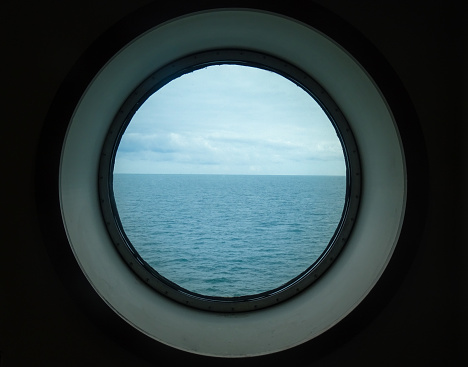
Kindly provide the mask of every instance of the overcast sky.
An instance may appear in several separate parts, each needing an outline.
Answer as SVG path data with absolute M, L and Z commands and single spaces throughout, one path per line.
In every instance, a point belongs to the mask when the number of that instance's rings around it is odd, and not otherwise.
M 302 89 L 278 74 L 251 67 L 231 65 L 217 65 L 196 71 L 174 80 L 155 93 L 142 105 L 133 118 L 123 136 L 116 156 L 114 172 L 118 173 L 213 174 L 346 175 L 342 149 L 333 126 L 317 103 Z

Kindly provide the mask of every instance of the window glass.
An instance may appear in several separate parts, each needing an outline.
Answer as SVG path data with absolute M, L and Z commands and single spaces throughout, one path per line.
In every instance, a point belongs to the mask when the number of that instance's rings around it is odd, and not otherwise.
M 196 70 L 176 78 L 155 92 L 138 108 L 123 134 L 115 156 L 113 176 L 113 191 L 119 219 L 128 239 L 142 260 L 161 276 L 180 287 L 194 293 L 216 297 L 238 297 L 262 293 L 280 287 L 306 271 L 321 257 L 332 239 L 342 218 L 346 200 L 347 182 L 345 157 L 341 143 L 334 126 L 320 105 L 309 93 L 288 79 L 274 72 L 243 65 L 219 64 Z

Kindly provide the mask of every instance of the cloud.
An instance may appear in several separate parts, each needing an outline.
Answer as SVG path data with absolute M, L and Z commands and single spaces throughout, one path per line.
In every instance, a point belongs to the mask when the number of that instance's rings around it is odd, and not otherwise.
M 122 138 L 116 158 L 115 172 L 143 173 L 226 173 L 289 174 L 341 174 L 345 172 L 342 148 L 333 126 L 318 104 L 304 91 L 291 82 L 274 73 L 248 67 L 223 65 L 204 69 L 183 76 L 173 81 L 149 98 L 136 113 Z

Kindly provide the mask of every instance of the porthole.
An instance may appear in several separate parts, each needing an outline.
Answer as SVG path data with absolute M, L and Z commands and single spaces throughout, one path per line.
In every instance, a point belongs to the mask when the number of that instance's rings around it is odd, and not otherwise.
M 287 300 L 309 286 L 321 276 L 337 257 L 350 234 L 357 212 L 360 195 L 360 171 L 357 147 L 346 119 L 326 91 L 310 76 L 289 63 L 267 54 L 244 50 L 214 50 L 195 54 L 174 61 L 154 72 L 131 93 L 116 115 L 105 141 L 100 164 L 100 194 L 103 212 L 109 233 L 117 249 L 130 268 L 147 284 L 162 294 L 185 305 L 211 311 L 234 312 L 257 310 Z M 315 177 L 312 181 L 304 176 L 291 175 L 288 182 L 282 177 L 282 185 L 273 195 L 275 200 L 260 196 L 266 183 L 253 194 L 266 202 L 242 206 L 238 213 L 234 213 L 233 207 L 213 213 L 198 209 L 190 215 L 198 219 L 188 226 L 181 217 L 191 208 L 183 202 L 169 201 L 162 210 L 178 209 L 169 215 L 150 208 L 162 203 L 164 197 L 176 198 L 202 178 L 191 176 L 192 181 L 181 186 L 188 178 L 178 176 L 163 176 L 151 184 L 147 175 L 144 181 L 140 176 L 133 177 L 135 183 L 126 190 L 122 186 L 115 187 L 122 179 L 114 173 L 119 144 L 136 114 L 149 98 L 155 99 L 169 83 L 190 77 L 195 78 L 197 73 L 214 73 L 219 81 L 225 66 L 231 67 L 223 73 L 237 72 L 237 82 L 246 84 L 255 77 L 259 78 L 258 83 L 276 80 L 296 99 L 307 99 L 307 104 L 297 107 L 305 110 L 310 104 L 317 111 L 316 122 L 309 115 L 309 122 L 300 119 L 301 133 L 311 138 L 304 143 L 312 146 L 314 133 L 333 137 L 326 141 L 335 149 L 340 148 L 338 163 L 329 161 L 327 166 L 342 164 L 341 177 Z M 267 110 L 275 108 L 272 104 L 264 106 L 251 100 L 254 109 L 264 110 L 264 116 L 256 119 L 252 116 L 242 128 L 241 121 L 234 119 L 235 128 L 227 132 L 231 135 L 236 133 L 238 142 L 240 130 L 249 127 L 254 131 L 256 121 L 264 121 L 263 136 L 274 129 L 273 114 L 268 115 Z M 275 213 L 275 218 L 269 217 L 273 212 L 252 215 L 246 225 L 241 226 L 242 218 L 250 212 L 281 201 L 283 210 Z M 283 112 L 278 108 L 274 113 L 285 115 L 280 125 L 284 129 L 300 129 L 294 123 L 294 109 L 287 109 Z M 223 192 L 222 196 L 226 201 L 229 180 L 233 181 L 233 175 L 222 176 L 223 186 L 216 186 L 209 194 L 211 204 L 220 196 L 215 190 Z M 208 124 L 207 116 L 199 117 L 187 107 L 176 107 L 200 124 Z M 227 128 L 221 115 L 209 128 L 218 132 Z M 289 214 L 296 214 L 292 230 L 281 231 Z M 329 172 L 315 168 L 308 157 L 309 165 L 292 172 Z M 217 279 L 216 271 L 223 273 L 221 279 L 226 285 L 212 289 L 208 287 Z M 278 224 L 252 228 L 253 222 L 261 215 L 262 220 Z M 250 180 L 237 176 L 235 185 L 243 185 L 247 188 L 253 187 Z M 125 211 L 125 196 L 131 196 L 138 203 Z M 200 200 L 200 190 L 184 196 L 184 200 Z M 178 116 L 164 123 L 171 126 L 183 123 L 183 118 Z M 236 223 L 235 233 L 228 235 L 223 230 L 230 223 Z M 272 187 L 278 187 L 280 178 L 268 177 Z M 166 215 L 171 219 L 163 219 L 159 227 L 151 224 L 158 218 Z M 217 93 L 204 98 L 219 99 L 223 89 L 219 88 Z M 135 193 L 144 182 L 148 182 L 140 197 Z M 212 176 L 203 188 L 219 183 Z M 184 89 L 174 93 L 179 101 L 184 98 Z M 297 189 L 293 196 L 285 194 L 295 185 Z M 239 191 L 233 198 L 245 198 L 245 193 Z M 264 236 L 269 242 L 257 250 Z M 158 202 L 151 199 L 158 195 L 158 190 L 163 191 Z M 209 80 L 194 86 L 202 90 Z M 177 227 L 164 236 L 164 228 Z M 295 206 L 288 207 L 286 201 L 295 200 Z M 227 109 L 227 101 L 233 97 L 225 97 L 223 109 Z M 245 271 L 236 280 L 234 272 Z M 201 225 L 205 228 L 199 232 L 193 227 Z M 241 110 L 235 110 L 234 115 L 242 115 Z M 177 191 L 167 189 L 175 186 L 180 187 Z M 156 119 L 151 125 L 163 124 Z M 242 72 L 249 75 L 242 81 Z M 280 256 L 290 260 L 280 262 Z M 310 210 L 321 204 L 321 209 Z M 229 149 L 225 140 L 223 149 Z M 304 236 L 292 235 L 304 232 Z M 217 255 L 207 259 L 213 252 Z M 280 98 L 289 98 L 287 93 Z M 249 138 L 254 141 L 251 131 Z M 303 207 L 308 202 L 308 210 Z M 198 253 L 190 247 L 198 248 Z
M 425 220 L 421 213 L 425 200 L 425 163 L 424 144 L 418 129 L 417 117 L 398 78 L 378 52 L 353 29 L 319 6 L 307 4 L 315 10 L 306 12 L 287 5 L 267 5 L 263 8 L 210 8 L 193 2 L 183 9 L 163 10 L 155 3 L 107 32 L 77 63 L 59 91 L 49 112 L 39 150 L 36 179 L 38 206 L 51 259 L 64 282 L 96 322 L 134 351 L 158 362 L 163 358 L 169 362 L 219 362 L 208 357 L 236 358 L 258 356 L 264 361 L 288 363 L 300 353 L 302 361 L 314 358 L 360 330 L 362 323 L 390 298 L 415 251 Z M 146 276 L 148 270 L 119 228 L 110 180 L 119 139 L 140 104 L 159 87 L 192 70 L 230 64 L 274 72 L 299 86 L 322 106 L 339 137 L 346 161 L 347 199 L 342 219 L 328 249 L 320 259 L 290 284 L 300 284 L 299 292 L 287 293 L 296 288 L 281 285 L 247 298 L 234 300 L 216 299 L 184 291 L 153 274 Z M 272 297 L 274 290 L 286 297 Z M 258 364 L 255 358 L 241 361 Z

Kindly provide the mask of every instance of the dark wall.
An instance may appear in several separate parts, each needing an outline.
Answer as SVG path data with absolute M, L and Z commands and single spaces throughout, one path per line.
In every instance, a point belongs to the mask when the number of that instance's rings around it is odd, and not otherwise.
M 468 272 L 465 229 L 467 222 L 466 172 L 468 165 L 466 98 L 467 81 L 465 71 L 468 65 L 467 15 L 458 1 L 426 1 L 316 0 L 322 5 L 344 19 L 370 40 L 385 57 L 402 81 L 418 114 L 427 148 L 429 163 L 429 207 L 427 226 L 412 266 L 395 295 L 373 321 L 350 339 L 319 360 L 308 362 L 302 357 L 301 363 L 317 366 L 425 366 L 434 365 L 455 366 L 468 364 L 463 348 L 466 344 L 468 328 L 465 301 Z M 8 0 L 1 5 L 2 70 L 2 134 L 2 229 L 0 277 L 0 366 L 145 366 L 150 364 L 122 346 L 105 330 L 94 324 L 73 299 L 52 265 L 42 237 L 35 202 L 34 176 L 36 151 L 42 127 L 57 90 L 80 56 L 100 35 L 125 16 L 150 2 L 142 0 L 44 1 L 15 2 Z M 300 364 L 291 360 L 291 366 Z

